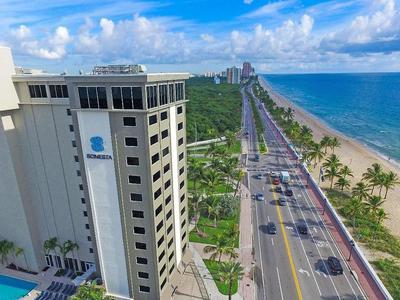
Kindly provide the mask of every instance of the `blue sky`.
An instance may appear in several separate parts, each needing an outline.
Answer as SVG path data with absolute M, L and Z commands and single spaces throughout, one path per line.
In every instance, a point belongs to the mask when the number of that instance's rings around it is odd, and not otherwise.
M 282 0 L 278 1 L 246 0 L 172 0 L 168 1 L 88 0 L 37 0 L 28 2 L 24 0 L 0 0 L 0 45 L 6 45 L 12 48 L 16 65 L 39 68 L 52 72 L 64 72 L 75 74 L 81 69 L 89 72 L 93 64 L 132 63 L 144 63 L 150 71 L 187 71 L 197 73 L 209 71 L 219 71 L 231 65 L 239 65 L 245 60 L 251 61 L 260 73 L 358 72 L 400 71 L 400 25 L 399 0 Z

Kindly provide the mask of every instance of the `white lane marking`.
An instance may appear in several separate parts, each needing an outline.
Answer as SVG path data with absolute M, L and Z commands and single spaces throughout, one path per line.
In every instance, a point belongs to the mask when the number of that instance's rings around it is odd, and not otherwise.
M 271 238 L 271 242 L 274 247 L 274 242 L 273 238 Z
M 310 275 L 308 271 L 304 269 L 301 268 L 297 271 L 301 273 L 302 274 L 306 274 L 309 278 Z
M 270 218 L 268 214 L 267 218 L 268 222 L 270 222 Z
M 282 288 L 280 278 L 278 267 L 276 268 L 278 280 L 281 296 L 281 299 L 284 300 Z

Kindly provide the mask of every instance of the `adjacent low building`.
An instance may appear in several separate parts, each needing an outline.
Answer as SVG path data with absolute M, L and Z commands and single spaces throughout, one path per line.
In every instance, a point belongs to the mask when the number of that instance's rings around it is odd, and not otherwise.
M 108 294 L 118 299 L 170 299 L 172 291 L 179 281 L 181 271 L 189 257 L 188 246 L 188 220 L 185 115 L 185 81 L 190 75 L 185 73 L 165 73 L 111 74 L 74 76 L 39 74 L 25 74 L 21 70 L 16 74 L 9 48 L 0 47 L 0 152 L 0 208 L 0 239 L 7 239 L 24 250 L 24 257 L 18 257 L 16 263 L 24 269 L 38 272 L 47 266 L 72 269 L 78 271 L 96 270 L 103 280 Z M 45 241 L 55 237 L 61 245 L 69 241 L 77 245 L 63 257 L 57 249 L 43 248 Z

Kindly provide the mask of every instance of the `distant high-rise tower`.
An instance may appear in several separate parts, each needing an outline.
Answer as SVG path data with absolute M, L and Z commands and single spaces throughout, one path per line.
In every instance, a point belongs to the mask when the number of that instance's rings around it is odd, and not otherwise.
M 247 79 L 248 77 L 249 79 L 252 74 L 254 69 L 252 67 L 250 62 L 245 62 L 243 63 L 242 78 Z
M 241 79 L 241 69 L 234 66 L 231 68 L 227 68 L 227 83 L 232 84 L 239 84 Z

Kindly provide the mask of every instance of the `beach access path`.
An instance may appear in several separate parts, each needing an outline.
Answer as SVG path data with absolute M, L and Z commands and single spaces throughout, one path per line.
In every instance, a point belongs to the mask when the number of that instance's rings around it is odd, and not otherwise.
M 382 165 L 386 171 L 390 170 L 400 175 L 400 167 L 357 141 L 346 136 L 329 127 L 325 124 L 275 91 L 261 78 L 260 83 L 277 105 L 285 108 L 289 107 L 294 110 L 294 119 L 300 123 L 306 125 L 311 128 L 316 141 L 321 140 L 323 136 L 336 136 L 342 145 L 339 149 L 335 149 L 335 152 L 339 157 L 342 163 L 350 167 L 354 174 L 354 178 L 351 177 L 352 185 L 360 181 L 364 172 L 374 163 L 378 163 Z M 400 199 L 398 195 L 400 194 L 400 184 L 392 190 L 389 190 L 387 198 L 382 206 L 389 215 L 389 219 L 385 220 L 385 224 L 393 234 L 400 236 L 400 206 Z M 318 178 L 319 167 L 313 170 L 313 177 Z M 329 187 L 329 181 L 321 184 L 322 189 Z

